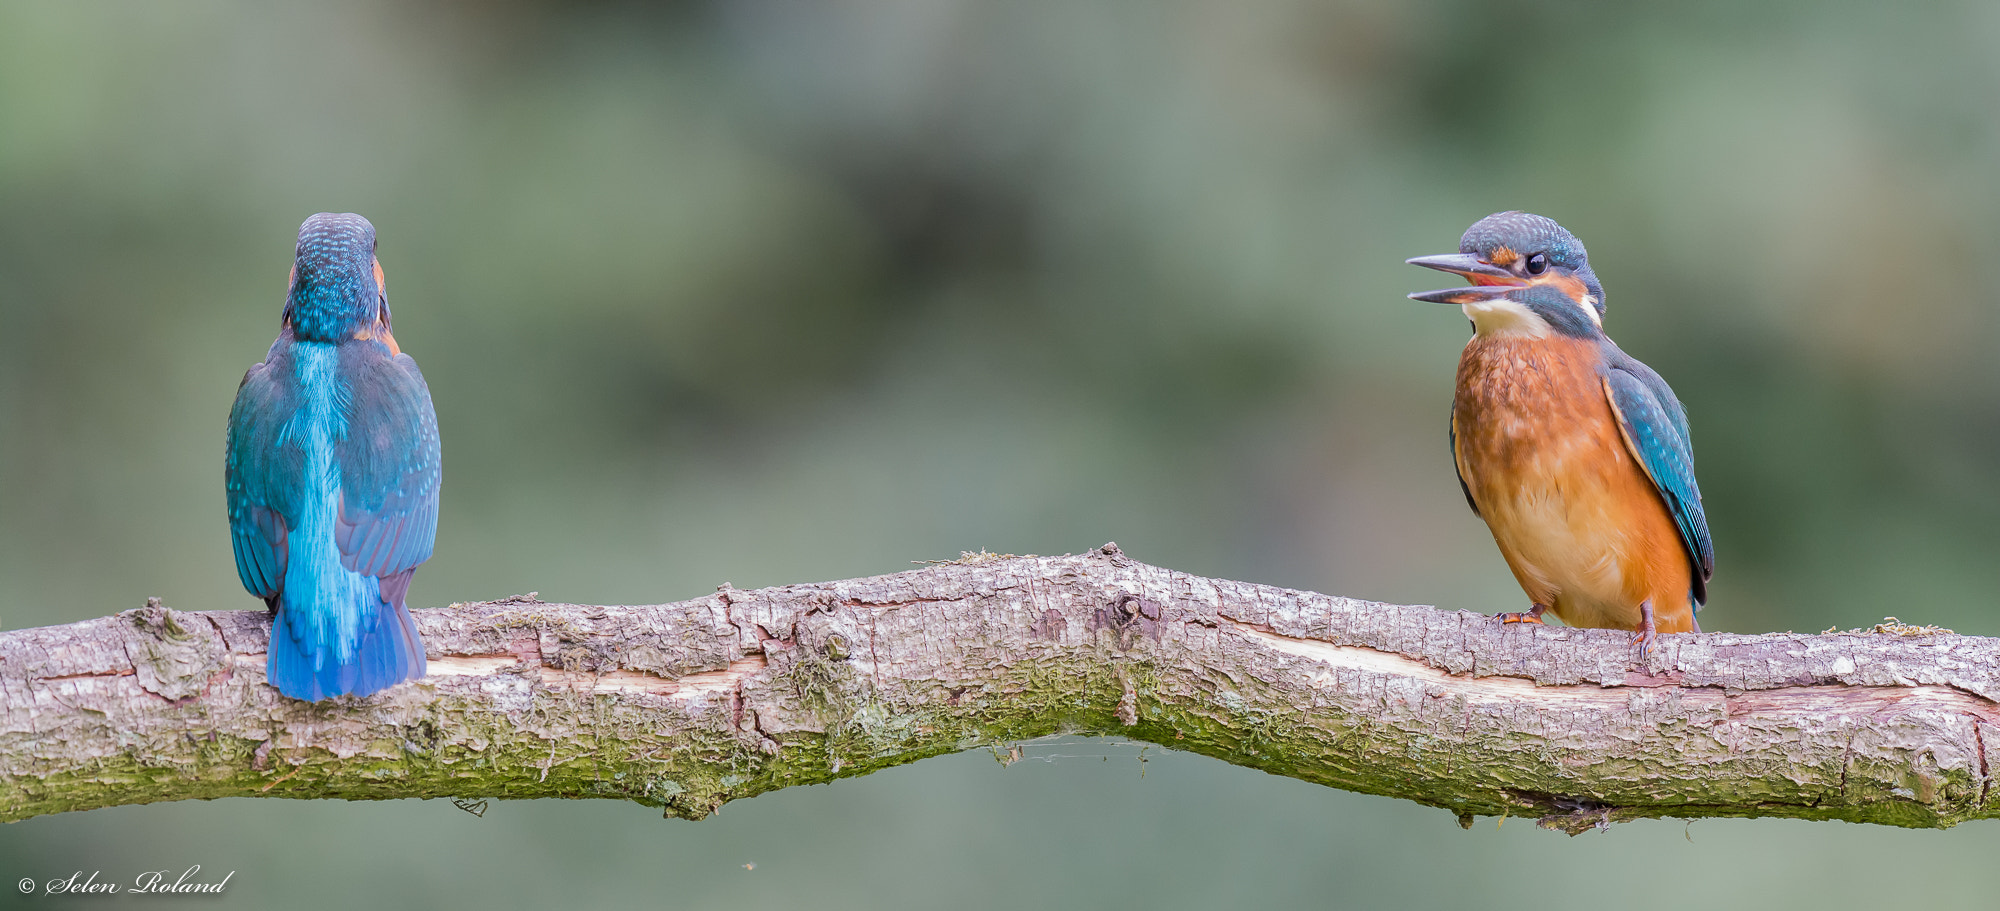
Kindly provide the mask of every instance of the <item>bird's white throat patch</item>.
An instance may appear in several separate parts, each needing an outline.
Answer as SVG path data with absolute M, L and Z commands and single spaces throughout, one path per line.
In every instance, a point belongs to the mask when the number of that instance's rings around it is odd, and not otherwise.
M 1461 309 L 1472 323 L 1478 335 L 1488 337 L 1514 337 L 1541 338 L 1549 336 L 1553 331 L 1547 321 L 1524 305 L 1514 301 L 1502 298 L 1463 304 Z
M 1501 298 L 1460 305 L 1463 312 L 1473 324 L 1478 335 L 1489 337 L 1511 337 L 1542 338 L 1552 334 L 1553 329 L 1545 319 L 1523 304 L 1509 299 Z M 1581 300 L 1572 302 L 1595 325 L 1601 327 L 1601 317 L 1596 308 L 1594 296 L 1587 296 Z

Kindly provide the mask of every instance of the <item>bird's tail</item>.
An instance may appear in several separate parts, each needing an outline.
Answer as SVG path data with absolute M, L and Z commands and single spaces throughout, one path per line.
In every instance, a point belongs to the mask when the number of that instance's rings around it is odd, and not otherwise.
M 366 696 L 403 681 L 423 677 L 426 666 L 425 649 L 404 600 L 411 574 L 407 571 L 382 579 L 358 575 L 360 584 L 345 588 L 337 595 L 345 604 L 293 604 L 290 590 L 280 594 L 268 649 L 267 680 L 285 695 L 310 702 L 342 695 Z M 354 618 L 352 644 L 342 649 L 341 623 L 332 620 L 343 613 Z

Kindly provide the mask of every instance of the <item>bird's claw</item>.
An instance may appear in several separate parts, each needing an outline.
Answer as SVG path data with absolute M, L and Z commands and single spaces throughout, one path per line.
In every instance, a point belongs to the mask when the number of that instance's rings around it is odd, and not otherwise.
M 1638 657 L 1642 662 L 1646 659 L 1657 640 L 1657 628 L 1650 600 L 1640 604 L 1641 622 L 1630 644 L 1638 645 Z
M 1496 616 L 1503 624 L 1518 623 L 1530 623 L 1538 625 L 1544 625 L 1541 615 L 1548 609 L 1545 605 L 1537 603 L 1533 605 L 1531 610 L 1526 612 L 1503 612 Z

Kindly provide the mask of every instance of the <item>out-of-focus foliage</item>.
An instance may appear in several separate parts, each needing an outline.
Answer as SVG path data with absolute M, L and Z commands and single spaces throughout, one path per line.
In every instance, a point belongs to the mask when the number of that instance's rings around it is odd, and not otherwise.
M 1995 292 L 1980 267 L 2000 236 L 2000 10 L 1986 4 L 1144 3 L 739 0 L 682 5 L 7 4 L 0 19 L 0 625 L 19 627 L 97 617 L 157 595 L 179 608 L 257 607 L 236 585 L 221 514 L 221 428 L 236 381 L 274 335 L 296 225 L 316 210 L 360 211 L 376 223 L 400 340 L 429 376 L 445 440 L 446 482 L 436 557 L 415 577 L 412 606 L 527 591 L 574 601 L 662 601 L 712 590 L 886 572 L 962 550 L 1064 553 L 1116 538 L 1134 557 L 1182 569 L 1386 600 L 1489 611 L 1521 608 L 1519 593 L 1453 483 L 1443 430 L 1462 318 L 1401 297 L 1438 280 L 1400 260 L 1450 249 L 1470 221 L 1504 207 L 1547 213 L 1583 237 L 1607 289 L 1611 335 L 1668 377 L 1688 406 L 1719 560 L 1706 627 L 1741 632 L 1862 626 L 1884 615 L 1999 635 L 2000 403 Z M 53 876 L 102 856 L 144 866 L 243 856 L 242 895 L 350 903 L 372 886 L 450 906 L 469 875 L 519 868 L 599 903 L 739 888 L 729 877 L 779 878 L 772 900 L 907 874 L 923 886 L 897 902 L 985 907 L 1055 882 L 1156 904 L 1299 901 L 1322 881 L 1268 870 L 1324 870 L 1331 890 L 1418 876 L 1443 904 L 1733 903 L 1787 876 L 1786 896 L 1848 898 L 1853 857 L 1916 859 L 1993 844 L 1988 825 L 1933 835 L 1767 823 L 1703 823 L 1690 847 L 1666 824 L 1616 831 L 1629 853 L 1518 831 L 1460 833 L 1440 814 L 1174 759 L 1192 772 L 1092 804 L 1094 771 L 1065 760 L 1039 773 L 1063 802 L 1025 802 L 987 779 L 1024 774 L 962 760 L 757 803 L 747 822 L 632 825 L 630 807 L 502 804 L 479 823 L 438 823 L 448 806 L 174 806 L 35 821 L 0 830 L 1 874 Z M 794 833 L 877 838 L 882 850 L 816 873 L 739 870 L 714 844 L 783 846 Z M 1501 862 L 1530 849 L 1612 873 L 1596 895 L 1529 889 L 1533 875 Z M 1770 868 L 1728 867 L 1734 899 L 1673 881 L 1744 844 L 1771 854 Z M 1176 885 L 1182 850 L 1204 851 L 1226 892 Z M 305 867 L 243 852 L 295 839 L 325 859 Z M 977 864 L 897 853 L 962 838 Z M 592 833 L 616 826 L 628 853 L 594 854 Z M 446 836 L 486 847 L 427 862 Z M 392 872 L 372 884 L 335 874 L 381 863 Z M 1287 823 L 1296 805 L 1322 807 L 1331 821 Z M 1947 895 L 1964 863 L 1921 880 Z M 1489 871 L 1440 879 L 1435 864 Z

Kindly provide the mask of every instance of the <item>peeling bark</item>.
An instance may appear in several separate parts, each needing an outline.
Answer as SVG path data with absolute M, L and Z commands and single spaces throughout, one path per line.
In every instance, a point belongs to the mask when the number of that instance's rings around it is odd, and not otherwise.
M 604 607 L 516 599 L 414 612 L 430 651 L 429 677 L 370 697 L 309 704 L 283 698 L 263 680 L 269 620 L 261 611 L 180 612 L 157 605 L 71 625 L 0 633 L 0 819 L 154 801 L 235 796 L 314 798 L 622 798 L 699 819 L 730 800 L 866 772 L 935 755 L 1061 733 L 1115 734 L 1335 787 L 1414 800 L 1458 815 L 1531 815 L 1568 832 L 1638 817 L 1778 816 L 1934 827 L 1990 816 L 1991 748 L 2000 748 L 2000 640 L 1944 634 L 1670 635 L 1642 662 L 1625 633 L 1500 624 L 1481 614 L 1389 605 L 1189 575 L 1133 562 L 1110 545 L 1079 556 L 999 558 L 984 555 L 889 576 L 716 594 L 675 604 Z

